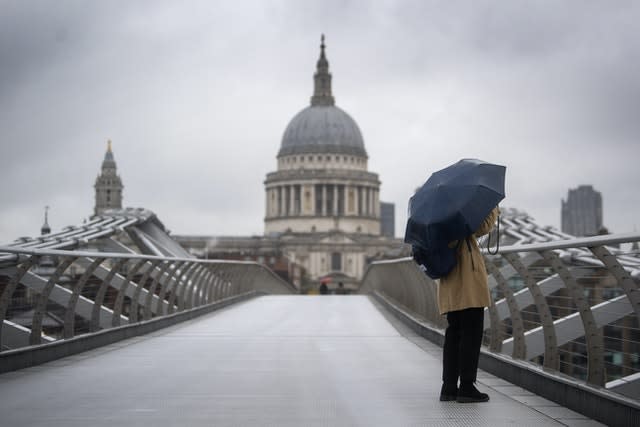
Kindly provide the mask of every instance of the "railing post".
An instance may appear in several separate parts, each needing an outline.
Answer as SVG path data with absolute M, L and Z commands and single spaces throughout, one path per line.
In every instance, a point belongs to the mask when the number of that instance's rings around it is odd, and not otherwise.
M 206 303 L 211 303 L 215 301 L 215 289 L 216 291 L 215 285 L 217 278 L 215 271 L 215 265 L 211 264 L 208 264 L 207 267 L 209 271 L 209 280 L 207 285 L 206 298 Z
M 562 262 L 556 253 L 552 251 L 545 251 L 541 254 L 549 263 L 554 271 L 558 274 L 565 284 L 580 315 L 583 324 L 587 346 L 588 358 L 588 370 L 587 381 L 598 386 L 603 386 L 605 382 L 604 361 L 604 342 L 601 328 L 598 328 L 589 304 L 585 299 L 583 286 L 579 285 L 571 273 Z
M 505 297 L 511 320 L 512 332 L 512 336 L 514 340 L 513 351 L 511 356 L 516 359 L 524 359 L 526 356 L 526 344 L 524 334 L 524 326 L 519 307 L 515 299 L 512 291 L 502 273 L 491 260 L 485 258 L 485 264 L 490 275 L 495 279 L 499 289 L 501 290 Z M 495 351 L 502 351 L 502 340 L 501 333 L 502 329 L 497 325 L 503 325 L 499 318 L 494 320 L 492 316 L 492 333 L 490 350 Z M 498 318 L 497 312 L 493 315 Z M 495 321 L 499 322 L 494 326 Z
M 171 301 L 175 298 L 175 296 L 186 284 L 180 286 L 180 277 L 182 274 L 182 267 L 190 261 L 174 261 L 176 262 L 170 263 L 169 269 L 173 271 L 168 271 L 166 280 L 160 280 L 161 286 L 157 301 L 156 315 L 163 315 L 173 313 L 175 309 L 175 307 Z M 170 299 L 165 300 L 167 292 L 171 292 Z M 165 311 L 165 302 L 167 307 Z
M 176 285 L 169 301 L 169 313 L 173 313 L 175 310 L 179 312 L 184 310 L 184 296 L 187 289 L 193 279 L 193 277 L 199 269 L 199 263 L 195 261 L 189 261 L 180 266 L 181 273 L 179 277 L 176 278 Z
M 38 261 L 36 257 L 31 257 L 19 265 L 18 266 L 15 273 L 5 288 L 0 299 L 0 319 L 4 322 L 13 294 L 18 285 L 23 277 L 31 267 L 31 266 Z M 0 350 L 1 352 L 3 347 L 2 342 L 2 324 L 0 324 Z
M 620 286 L 624 291 L 633 308 L 637 319 L 640 325 L 640 292 L 637 286 L 624 268 L 605 246 L 597 246 L 595 247 L 589 247 L 589 249 L 605 266 L 608 270 L 615 278 Z
M 139 317 L 138 313 L 139 307 L 139 300 L 145 285 L 149 278 L 151 274 L 155 271 L 161 260 L 153 260 L 149 262 L 148 261 L 149 265 L 140 280 L 136 285 L 131 301 L 131 305 L 129 315 L 129 324 L 138 322 Z
M 93 332 L 100 329 L 100 313 L 108 287 L 112 285 L 111 282 L 117 273 L 128 259 L 122 258 L 116 261 L 102 283 L 95 298 L 95 303 L 93 309 L 90 325 L 90 331 Z
M 64 334 L 64 338 L 70 338 L 74 336 L 76 306 L 84 287 L 89 278 L 104 260 L 105 258 L 96 257 L 86 268 L 85 271 L 79 280 L 74 285 L 72 288 L 72 293 L 70 297 L 65 311 Z
M 34 314 L 32 322 L 30 337 L 29 341 L 30 345 L 36 345 L 41 343 L 42 325 L 43 318 L 46 312 L 47 306 L 49 299 L 50 293 L 60 277 L 75 260 L 75 257 L 64 257 L 52 275 L 48 280 L 39 298 L 36 306 L 34 310 Z
M 127 275 L 120 288 L 118 292 L 114 306 L 113 319 L 112 326 L 120 326 L 120 317 L 122 313 L 123 309 L 124 301 L 128 288 L 131 282 L 140 269 L 147 261 L 143 259 L 135 263 L 133 267 L 128 271 Z M 129 313 L 129 317 L 132 315 Z
M 545 367 L 557 370 L 559 366 L 559 360 L 557 344 L 557 340 L 553 323 L 553 319 L 545 297 L 540 290 L 536 281 L 528 270 L 521 262 L 517 254 L 511 253 L 504 256 L 519 274 L 528 288 L 533 298 L 542 326 L 544 333 L 544 343 L 545 347 L 544 358 L 544 365 Z
M 193 290 L 205 270 L 204 266 L 199 262 L 195 263 L 189 275 L 188 280 L 186 280 L 181 288 L 179 297 L 178 302 L 178 311 L 184 311 L 182 310 L 193 308 L 190 300 Z
M 208 304 L 212 302 L 214 297 L 213 294 L 214 291 L 215 275 L 213 267 L 211 264 L 207 264 L 208 274 L 208 278 L 204 295 L 204 302 Z
M 156 288 L 159 282 L 163 277 L 171 265 L 171 261 L 165 260 L 162 265 L 157 272 L 148 291 L 143 314 L 143 319 L 147 320 L 151 319 L 152 315 L 152 309 L 153 297 L 156 296 L 158 299 L 158 307 L 162 310 L 162 300 L 158 297 L 155 294 Z

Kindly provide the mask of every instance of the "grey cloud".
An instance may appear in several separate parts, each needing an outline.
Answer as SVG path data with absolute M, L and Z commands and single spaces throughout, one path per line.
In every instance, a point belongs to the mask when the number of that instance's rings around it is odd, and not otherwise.
M 287 121 L 308 104 L 321 31 L 326 34 L 337 102 L 359 122 L 370 156 L 370 168 L 381 176 L 383 199 L 397 203 L 397 230 L 402 231 L 407 198 L 433 169 L 470 154 L 509 165 L 510 203 L 529 211 L 541 222 L 559 225 L 559 201 L 568 188 L 589 182 L 605 195 L 605 221 L 617 232 L 634 227 L 627 213 L 640 211 L 640 197 L 627 187 L 640 180 L 637 164 L 638 153 L 640 84 L 635 74 L 640 60 L 639 5 L 635 2 L 506 2 L 485 0 L 470 2 L 379 2 L 355 1 L 302 2 L 280 1 L 237 6 L 232 2 L 4 2 L 0 22 L 0 189 L 4 204 L 0 211 L 0 240 L 5 241 L 39 228 L 44 204 L 52 205 L 52 225 L 62 227 L 91 213 L 94 183 L 108 138 L 113 139 L 116 159 L 125 187 L 125 205 L 151 207 L 174 232 L 245 234 L 262 231 L 265 173 L 276 169 L 275 156 Z

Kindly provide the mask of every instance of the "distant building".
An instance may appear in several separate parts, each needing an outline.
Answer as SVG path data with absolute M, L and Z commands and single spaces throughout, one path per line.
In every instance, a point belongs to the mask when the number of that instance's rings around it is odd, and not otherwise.
M 337 230 L 348 233 L 359 233 L 380 236 L 379 189 L 380 183 L 378 175 L 367 170 L 368 156 L 365 149 L 363 137 L 355 120 L 343 110 L 336 106 L 331 84 L 332 78 L 330 72 L 323 39 L 314 79 L 314 91 L 309 105 L 292 118 L 285 130 L 277 157 L 277 171 L 267 174 L 265 182 L 266 200 L 265 235 L 290 231 L 297 233 L 326 232 Z
M 380 202 L 380 210 L 381 230 L 381 234 L 386 237 L 395 238 L 395 204 L 391 203 L 384 202 Z
M 356 290 L 369 262 L 402 252 L 404 246 L 401 240 L 393 238 L 393 219 L 387 225 L 387 233 L 381 233 L 382 216 L 379 198 L 380 182 L 378 175 L 368 170 L 368 157 L 361 132 L 355 120 L 336 105 L 332 90 L 331 77 L 323 37 L 314 75 L 314 88 L 309 104 L 292 118 L 285 129 L 277 156 L 277 170 L 268 173 L 264 182 L 266 198 L 264 224 L 264 236 L 219 238 L 200 236 L 173 236 L 192 253 L 201 256 L 257 260 L 270 266 L 305 292 L 319 285 L 320 280 L 329 282 L 329 288 L 335 288 L 341 281 L 348 290 Z M 389 206 L 393 217 L 393 204 L 387 204 L 387 217 Z
M 368 170 L 368 157 L 361 132 L 355 120 L 336 105 L 332 90 L 332 79 L 326 54 L 323 35 L 314 77 L 314 90 L 309 104 L 292 118 L 285 130 L 277 157 L 277 171 L 268 173 L 265 181 L 266 201 L 265 236 L 281 236 L 281 252 L 294 263 L 302 266 L 312 281 L 331 280 L 330 288 L 342 281 L 347 287 L 356 288 L 368 264 L 389 250 L 401 246 L 401 242 L 387 237 L 381 231 L 381 204 L 379 199 L 380 181 L 377 174 Z
M 569 190 L 567 200 L 562 200 L 561 225 L 562 231 L 573 236 L 594 236 L 599 234 L 603 228 L 602 198 L 601 193 L 597 191 L 590 185 L 582 185 L 577 188 Z
M 122 195 L 123 185 L 120 178 L 117 174 L 116 165 L 111 146 L 111 141 L 108 141 L 108 145 L 106 154 L 102 163 L 101 173 L 97 178 L 94 186 L 95 190 L 95 201 L 94 214 L 98 215 L 109 209 L 122 209 Z

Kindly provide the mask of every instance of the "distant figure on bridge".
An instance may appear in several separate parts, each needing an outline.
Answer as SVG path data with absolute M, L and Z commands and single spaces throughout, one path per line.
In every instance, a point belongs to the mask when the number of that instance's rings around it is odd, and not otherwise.
M 339 295 L 343 295 L 347 294 L 347 290 L 344 288 L 344 284 L 341 282 L 338 283 L 338 287 L 335 291 L 335 293 Z
M 488 215 L 473 235 L 469 236 L 459 245 L 457 241 L 450 244 L 457 246 L 457 264 L 447 276 L 441 278 L 438 290 L 439 312 L 447 316 L 448 326 L 445 333 L 445 341 L 443 349 L 443 384 L 440 397 L 441 401 L 457 400 L 458 403 L 487 402 L 490 396 L 477 390 L 475 386 L 483 332 L 484 308 L 491 305 L 486 268 L 476 238 L 490 232 L 499 214 L 497 206 Z M 460 386 L 458 389 L 458 379 L 460 379 Z
M 327 287 L 326 283 L 322 282 L 320 285 L 319 289 L 319 293 L 322 295 L 327 295 L 329 292 L 328 285 Z

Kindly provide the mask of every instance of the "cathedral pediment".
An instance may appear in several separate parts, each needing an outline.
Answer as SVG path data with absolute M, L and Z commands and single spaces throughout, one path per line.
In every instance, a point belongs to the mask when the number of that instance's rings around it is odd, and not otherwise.
M 358 243 L 356 240 L 343 233 L 337 232 L 339 233 L 333 233 L 326 236 L 322 238 L 318 241 L 319 243 L 332 244 L 353 244 Z

